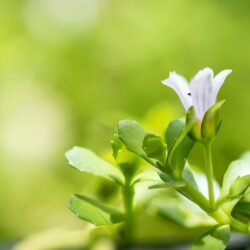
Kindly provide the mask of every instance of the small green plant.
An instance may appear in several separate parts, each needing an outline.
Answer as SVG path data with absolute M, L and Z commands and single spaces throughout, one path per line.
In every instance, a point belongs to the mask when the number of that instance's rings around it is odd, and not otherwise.
M 214 77 L 212 69 L 206 68 L 197 73 L 189 85 L 185 79 L 174 72 L 163 83 L 176 91 L 186 111 L 186 118 L 171 121 L 166 130 L 164 138 L 143 129 L 137 121 L 123 120 L 118 123 L 117 130 L 111 143 L 116 164 L 112 165 L 98 157 L 91 151 L 87 149 L 76 147 L 65 153 L 70 165 L 81 171 L 104 177 L 118 185 L 123 197 L 123 210 L 111 207 L 84 195 L 72 195 L 69 200 L 69 208 L 80 218 L 96 225 L 105 225 L 123 222 L 122 235 L 127 246 L 133 244 L 134 212 L 136 205 L 134 201 L 135 185 L 145 180 L 140 175 L 138 160 L 138 156 L 150 164 L 159 176 L 149 188 L 148 192 L 152 192 L 151 189 L 172 189 L 178 194 L 191 202 L 178 203 L 177 201 L 169 207 L 170 198 L 154 205 L 159 211 L 179 224 L 187 224 L 186 214 L 194 202 L 205 215 L 199 219 L 204 221 L 208 228 L 205 232 L 194 241 L 191 247 L 192 250 L 205 249 L 221 250 L 225 249 L 229 241 L 231 231 L 250 233 L 250 153 L 246 153 L 238 160 L 232 162 L 224 175 L 222 185 L 216 197 L 215 190 L 215 181 L 213 172 L 212 145 L 221 126 L 220 110 L 224 101 L 217 102 L 216 97 L 225 79 L 232 70 L 225 70 Z M 196 173 L 188 161 L 191 150 L 196 144 L 200 144 L 203 148 L 205 163 L 203 171 L 207 181 L 207 196 L 197 181 Z M 195 219 L 188 222 L 195 226 Z M 128 152 L 133 153 L 137 157 L 132 157 Z
M 121 188 L 119 189 L 123 198 L 123 211 L 105 204 L 99 201 L 84 195 L 75 194 L 70 197 L 68 204 L 69 207 L 79 218 L 89 222 L 97 226 L 110 225 L 121 222 L 124 222 L 124 226 L 121 230 L 121 237 L 125 246 L 129 246 L 132 242 L 133 228 L 133 218 L 134 196 L 134 187 L 137 182 L 139 182 L 138 161 L 135 157 L 127 157 L 123 155 L 118 156 L 119 152 L 123 146 L 116 133 L 111 143 L 113 151 L 113 156 L 116 161 L 116 165 L 113 165 L 106 161 L 100 158 L 90 150 L 83 148 L 75 147 L 66 153 L 66 156 L 70 165 L 81 171 L 105 178 Z

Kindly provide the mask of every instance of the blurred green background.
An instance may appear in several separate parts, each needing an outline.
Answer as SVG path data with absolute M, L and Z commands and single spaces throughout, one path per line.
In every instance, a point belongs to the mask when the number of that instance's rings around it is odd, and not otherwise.
M 199 69 L 207 66 L 213 68 L 216 73 L 227 68 L 233 69 L 233 73 L 228 78 L 219 96 L 227 101 L 223 109 L 223 127 L 214 146 L 216 177 L 220 181 L 228 163 L 250 148 L 250 112 L 250 73 L 250 32 L 249 1 L 217 0 L 204 1 L 192 0 L 160 0 L 156 1 L 134 0 L 13 0 L 0 2 L 0 166 L 0 241 L 5 242 L 22 238 L 37 231 L 55 227 L 81 228 L 81 224 L 67 208 L 67 198 L 70 193 L 92 190 L 96 187 L 96 181 L 68 167 L 63 153 L 74 145 L 89 147 L 100 154 L 107 149 L 117 121 L 124 118 L 134 118 L 143 119 L 150 108 L 163 103 L 174 119 L 185 114 L 175 93 L 160 83 L 172 69 L 190 79 Z M 167 120 L 148 115 L 146 119 L 155 122 L 161 129 L 166 126 Z M 198 148 L 193 154 L 193 163 L 199 165 L 202 160 Z

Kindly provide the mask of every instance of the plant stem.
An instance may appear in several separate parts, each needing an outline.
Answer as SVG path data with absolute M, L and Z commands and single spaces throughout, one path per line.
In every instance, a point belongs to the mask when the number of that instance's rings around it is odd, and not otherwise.
M 212 154 L 211 147 L 211 142 L 205 142 L 203 145 L 204 152 L 205 158 L 205 168 L 207 180 L 208 186 L 209 199 L 211 208 L 213 209 L 215 205 L 214 189 L 213 182 L 214 177 L 213 170 Z
M 229 215 L 220 207 L 219 206 L 216 210 L 212 209 L 210 205 L 208 200 L 196 189 L 189 184 L 187 182 L 186 186 L 178 188 L 177 190 L 186 197 L 191 200 L 195 203 L 211 217 L 220 224 L 230 224 L 233 230 L 240 232 L 247 233 L 248 231 L 248 225 L 245 224 L 241 222 Z
M 210 209 L 209 203 L 207 199 L 195 188 L 189 184 L 187 182 L 186 185 L 177 189 L 179 192 L 190 200 L 197 204 L 199 207 L 205 211 L 209 211 Z
M 208 212 L 208 215 L 214 218 L 218 223 L 223 224 L 230 224 L 231 228 L 236 231 L 244 233 L 247 233 L 248 231 L 248 225 L 241 222 L 234 218 L 230 215 L 227 214 L 223 209 L 219 207 L 216 211 Z
M 125 222 L 124 226 L 125 242 L 126 245 L 129 246 L 131 245 L 133 238 L 133 207 L 134 189 L 134 185 L 131 185 L 131 183 L 127 181 L 126 182 L 123 188 L 123 195 L 125 214 Z

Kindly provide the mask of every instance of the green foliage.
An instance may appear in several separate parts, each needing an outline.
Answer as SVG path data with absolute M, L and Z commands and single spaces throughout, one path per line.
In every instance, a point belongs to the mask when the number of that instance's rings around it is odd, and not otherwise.
M 229 225 L 217 225 L 208 231 L 196 240 L 194 242 L 192 245 L 191 250 L 224 250 L 226 247 L 229 241 L 230 235 L 230 229 Z
M 222 196 L 225 197 L 231 193 L 232 194 L 242 193 L 242 192 L 249 184 L 249 177 L 245 177 L 244 176 L 250 175 L 250 153 L 246 153 L 238 160 L 232 162 L 228 168 L 225 174 L 223 179 L 222 190 Z M 239 177 L 243 177 L 245 178 L 239 178 Z
M 149 185 L 149 189 L 167 188 L 177 188 L 185 186 L 187 184 L 183 181 L 169 181 L 165 183 L 160 183 L 150 186 Z
M 114 159 L 118 159 L 117 158 L 119 152 L 122 148 L 122 143 L 119 138 L 118 134 L 114 134 L 114 137 L 112 141 L 111 142 L 111 146 L 113 151 L 113 155 Z
M 158 170 L 157 172 L 161 180 L 166 183 L 173 182 L 175 181 L 170 175 L 166 173 L 161 171 L 162 170 Z
M 250 156 L 249 152 L 244 154 L 241 158 L 232 162 L 229 166 L 224 176 L 222 186 L 221 195 L 217 203 L 222 205 L 224 210 L 229 214 L 237 215 L 238 220 L 245 220 L 245 216 L 247 212 L 243 210 L 247 207 L 245 202 L 242 206 L 242 200 L 248 193 L 250 185 Z
M 171 177 L 170 175 L 159 170 L 158 169 L 158 173 L 161 179 L 164 183 L 160 182 L 154 185 L 149 186 L 149 189 L 162 188 L 175 188 L 184 187 L 187 183 L 191 185 L 194 188 L 198 190 L 198 186 L 196 182 L 193 174 L 188 164 L 187 162 L 183 170 L 182 177 L 183 180 L 177 180 Z
M 104 204 L 98 201 L 83 195 L 75 194 L 76 195 L 71 195 L 68 202 L 68 206 L 72 212 L 76 214 L 80 219 L 85 220 L 94 224 L 98 226 L 103 225 L 107 225 L 116 223 L 120 222 L 124 220 L 124 214 L 112 207 Z
M 250 200 L 246 200 L 242 199 L 244 200 L 240 200 L 234 207 L 232 211 L 232 215 L 241 220 L 246 221 L 244 222 L 248 223 L 250 219 Z
M 118 123 L 118 132 L 119 138 L 124 144 L 128 150 L 142 157 L 146 157 L 146 155 L 142 147 L 144 138 L 147 133 L 145 131 L 136 121 L 127 120 L 123 120 Z
M 186 200 L 171 198 L 166 202 L 153 203 L 155 211 L 161 216 L 170 220 L 186 228 L 201 226 L 214 226 L 193 243 L 191 250 L 201 249 L 206 250 L 210 249 L 219 250 L 225 249 L 230 237 L 230 226 L 240 232 L 247 232 L 248 228 L 249 215 L 246 211 L 249 207 L 245 198 L 250 186 L 250 174 L 249 170 L 250 154 L 246 155 L 239 160 L 231 164 L 223 180 L 222 193 L 220 199 L 215 201 L 214 196 L 212 172 L 207 173 L 208 169 L 212 170 L 212 160 L 211 149 L 204 151 L 206 162 L 206 174 L 208 184 L 209 196 L 208 200 L 202 193 L 202 186 L 198 186 L 190 166 L 187 160 L 191 150 L 196 142 L 211 146 L 211 140 L 218 131 L 220 122 L 218 112 L 223 103 L 218 101 L 205 115 L 202 125 L 191 117 L 191 108 L 186 122 L 182 120 L 171 121 L 166 131 L 166 145 L 161 137 L 145 131 L 136 121 L 125 120 L 118 122 L 118 133 L 114 135 L 111 145 L 113 152 L 113 156 L 119 169 L 101 159 L 89 150 L 76 147 L 66 153 L 69 164 L 81 171 L 104 177 L 112 180 L 120 186 L 124 204 L 124 214 L 114 208 L 86 196 L 78 195 L 71 196 L 69 202 L 69 208 L 80 218 L 96 225 L 106 225 L 124 221 L 124 232 L 126 236 L 126 242 L 131 242 L 134 222 L 134 205 L 135 184 L 143 180 L 139 175 L 139 170 L 143 170 L 139 165 L 138 155 L 151 164 L 159 175 L 159 179 L 149 178 L 153 182 L 148 189 L 158 189 L 171 188 L 198 206 L 194 208 L 192 204 Z M 194 131 L 198 132 L 195 136 Z
M 159 182 L 156 184 L 149 186 L 149 189 L 162 188 L 175 188 L 184 187 L 186 184 L 187 183 L 194 187 L 194 188 L 198 189 L 198 187 L 193 174 L 187 162 L 183 170 L 182 176 L 183 177 L 179 179 L 181 180 L 177 180 L 174 178 L 169 174 L 161 171 L 162 170 L 157 170 L 157 172 L 160 178 L 163 182 Z
M 190 185 L 198 190 L 199 188 L 197 184 L 194 176 L 188 163 L 187 162 L 183 170 L 182 176 L 186 183 L 190 184 Z
M 67 151 L 65 155 L 70 165 L 75 168 L 83 172 L 89 173 L 98 176 L 104 177 L 110 180 L 117 180 L 122 183 L 123 178 L 121 173 L 120 170 L 111 164 L 107 162 L 100 158 L 90 150 L 88 149 L 77 147 L 73 147 L 71 150 Z
M 127 120 L 123 120 L 118 123 L 118 132 L 119 138 L 126 147 L 128 151 L 130 151 L 134 153 L 150 163 L 152 165 L 156 167 L 159 167 L 156 160 L 152 158 L 149 158 L 147 154 L 143 149 L 144 139 L 148 134 L 136 121 Z M 145 144 L 146 150 L 152 150 L 153 148 L 157 150 L 159 155 L 159 150 L 163 150 L 163 144 L 159 143 L 159 139 L 155 140 L 157 136 L 154 136 L 154 140 L 150 141 L 149 141 L 147 147 Z M 147 140 L 146 138 L 146 142 L 147 144 Z
M 185 126 L 185 122 L 181 119 L 177 120 L 175 120 L 170 122 L 166 131 L 166 140 L 168 148 L 169 149 L 170 149 L 176 138 L 184 128 Z
M 250 186 L 250 175 L 245 175 L 247 176 L 239 177 L 234 181 L 234 182 L 229 191 L 229 197 L 231 198 L 235 198 L 239 197 L 245 193 L 248 189 Z
M 184 121 L 182 120 L 176 120 L 171 122 L 170 122 L 166 131 L 166 139 L 168 150 L 167 162 L 168 166 L 166 166 L 170 168 L 179 175 L 181 175 L 186 162 L 186 160 L 194 144 L 194 142 L 189 138 L 185 132 L 185 128 L 186 126 Z M 178 145 L 174 144 L 178 143 Z
M 216 220 L 218 224 L 212 228 L 195 241 L 191 248 L 192 250 L 201 249 L 206 250 L 210 249 L 219 250 L 225 249 L 229 240 L 230 232 L 230 226 L 240 232 L 247 232 L 248 228 L 246 224 L 249 220 L 248 205 L 248 201 L 242 199 L 248 192 L 250 184 L 250 175 L 249 170 L 250 154 L 246 154 L 239 160 L 232 163 L 229 168 L 223 180 L 222 195 L 215 205 L 211 203 L 210 188 L 209 191 L 209 199 L 204 197 L 197 184 L 193 173 L 187 159 L 192 148 L 197 140 L 192 140 L 188 135 L 192 129 L 197 129 L 195 121 L 191 119 L 186 123 L 182 120 L 171 121 L 166 131 L 166 146 L 160 136 L 146 132 L 136 121 L 124 120 L 118 123 L 118 133 L 114 135 L 111 145 L 113 152 L 113 156 L 120 169 L 102 160 L 91 151 L 86 149 L 76 147 L 66 153 L 69 164 L 81 171 L 104 177 L 111 180 L 120 185 L 123 197 L 125 213 L 124 214 L 114 208 L 86 196 L 78 195 L 71 195 L 69 202 L 69 208 L 80 218 L 96 225 L 104 225 L 113 224 L 124 220 L 124 230 L 126 237 L 126 241 L 130 242 L 133 222 L 134 218 L 134 204 L 135 184 L 143 180 L 138 175 L 140 169 L 138 157 L 139 156 L 154 166 L 159 176 L 158 180 L 148 179 L 155 182 L 148 189 L 158 189 L 171 188 L 173 189 L 200 207 L 194 209 L 192 203 L 185 202 L 180 199 L 170 199 L 166 202 L 153 203 L 154 207 L 159 215 L 180 225 L 186 228 L 190 228 L 200 226 L 212 226 Z M 209 122 L 213 123 L 218 111 L 222 104 L 221 102 L 211 108 L 205 116 L 205 122 L 208 123 L 201 128 L 204 129 L 203 140 L 198 141 L 204 143 L 212 138 L 210 133 L 215 132 L 215 127 L 210 128 Z M 213 182 L 211 175 L 209 184 Z M 209 216 L 213 217 L 213 221 Z
M 166 156 L 166 146 L 161 137 L 153 134 L 148 133 L 144 136 L 143 143 L 143 149 L 149 158 L 153 158 L 160 161 L 160 162 L 164 163 Z

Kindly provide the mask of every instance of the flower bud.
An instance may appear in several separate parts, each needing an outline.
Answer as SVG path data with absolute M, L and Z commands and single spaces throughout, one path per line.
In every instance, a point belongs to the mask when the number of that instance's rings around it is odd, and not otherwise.
M 206 112 L 202 121 L 201 128 L 201 135 L 204 140 L 212 140 L 217 134 L 220 128 L 222 120 L 221 121 L 220 113 L 220 109 L 224 103 L 225 101 L 226 100 L 222 100 L 212 105 L 214 106 L 210 107 L 208 111 Z
M 189 136 L 194 140 L 198 142 L 205 141 L 209 141 L 213 139 L 217 134 L 221 125 L 221 121 L 222 121 L 220 117 L 219 111 L 225 101 L 226 100 L 223 100 L 216 103 L 211 107 L 208 110 L 201 121 L 196 117 L 195 112 L 193 107 L 190 108 L 187 113 L 186 119 L 186 123 L 188 124 L 192 122 L 195 123 L 189 133 Z

